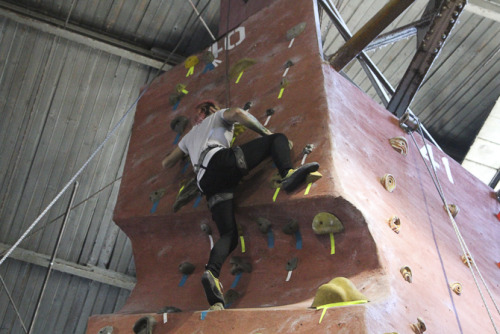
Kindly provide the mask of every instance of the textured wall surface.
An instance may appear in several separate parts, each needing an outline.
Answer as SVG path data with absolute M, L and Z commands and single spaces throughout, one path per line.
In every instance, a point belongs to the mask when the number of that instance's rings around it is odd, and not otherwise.
M 246 38 L 240 42 L 241 32 L 230 34 L 231 51 L 217 50 L 222 64 L 213 71 L 202 73 L 204 65 L 198 65 L 193 76 L 186 77 L 187 68 L 179 66 L 162 76 L 145 95 L 138 108 L 114 219 L 132 240 L 137 270 L 137 285 L 120 314 L 92 317 L 89 322 L 89 334 L 109 324 L 119 328 L 130 328 L 143 313 L 155 313 L 164 306 L 177 306 L 185 312 L 168 315 L 168 321 L 158 325 L 157 332 L 247 332 L 278 333 L 322 331 L 334 333 L 408 332 L 418 316 L 424 318 L 429 332 L 490 332 L 491 325 L 469 271 L 460 259 L 461 251 L 439 197 L 420 157 L 422 141 L 417 137 L 418 149 L 398 125 L 398 120 L 322 62 L 318 46 L 313 1 L 296 2 L 292 11 L 287 1 L 277 1 L 243 23 Z M 240 246 L 233 254 L 246 258 L 253 266 L 252 274 L 244 274 L 233 289 L 241 295 L 228 310 L 205 315 L 198 311 L 207 307 L 199 279 L 208 256 L 209 238 L 199 229 L 202 222 L 214 227 L 203 199 L 198 205 L 191 203 L 174 214 L 172 208 L 181 180 L 190 176 L 183 163 L 169 171 L 162 171 L 160 161 L 173 147 L 175 133 L 169 129 L 170 120 L 179 115 L 188 115 L 198 100 L 211 97 L 224 105 L 243 106 L 246 101 L 254 101 L 252 112 L 262 122 L 266 121 L 265 109 L 276 108 L 268 126 L 273 132 L 285 132 L 294 143 L 293 158 L 296 165 L 301 164 L 303 147 L 308 143 L 317 146 L 306 161 L 319 161 L 323 178 L 312 185 L 309 194 L 305 195 L 305 186 L 291 194 L 279 193 L 275 203 L 269 181 L 274 171 L 270 162 L 264 163 L 247 177 L 237 190 L 237 220 L 242 226 L 245 250 Z M 495 298 L 499 296 L 497 259 L 500 230 L 495 215 L 500 209 L 492 191 L 432 146 L 426 161 L 434 161 L 446 199 L 462 208 L 456 219 L 464 238 Z M 318 286 L 337 276 L 349 277 L 370 300 L 368 304 L 330 309 L 320 325 L 319 313 L 308 308 Z M 336 252 L 330 256 L 330 237 L 314 235 L 309 225 L 318 211 L 328 211 L 338 216 L 346 230 L 335 236 Z M 234 77 L 226 81 L 226 71 L 241 58 L 254 58 L 258 63 L 244 71 L 237 85 Z M 273 224 L 276 245 L 271 249 L 255 223 L 257 217 L 267 217 Z M 405 136 L 410 145 L 408 156 L 399 155 L 389 144 L 389 138 Z M 168 99 L 178 83 L 183 83 L 189 92 L 174 110 Z M 282 228 L 292 218 L 300 224 L 302 247 L 298 247 L 297 236 L 284 235 Z M 183 261 L 195 263 L 196 269 L 183 286 L 179 286 L 182 276 L 177 267 Z M 305 31 L 291 43 L 285 37 L 286 31 L 302 21 L 307 22 Z M 397 186 L 392 194 L 381 187 L 380 178 L 387 173 L 395 175 Z M 285 282 L 287 260 L 297 256 L 299 263 L 289 282 Z M 397 214 L 403 222 L 398 235 L 388 227 L 387 218 Z M 167 192 L 154 209 L 148 194 L 164 187 Z M 227 288 L 235 279 L 226 263 L 220 276 Z M 452 295 L 447 285 L 459 280 L 465 288 L 461 296 Z M 406 264 L 413 269 L 413 283 L 404 281 L 399 271 Z M 285 74 L 289 84 L 278 99 L 287 59 L 295 63 Z M 236 139 L 236 145 L 255 136 L 248 131 Z M 301 18 L 294 16 L 292 12 L 302 12 Z

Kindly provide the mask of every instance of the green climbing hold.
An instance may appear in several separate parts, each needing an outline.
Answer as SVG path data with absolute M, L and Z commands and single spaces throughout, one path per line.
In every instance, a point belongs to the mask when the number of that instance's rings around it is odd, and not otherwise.
M 297 25 L 293 27 L 287 31 L 286 36 L 287 40 L 291 40 L 295 38 L 299 35 L 304 31 L 306 26 L 306 22 L 302 22 Z
M 161 188 L 159 189 L 154 191 L 150 193 L 149 197 L 151 201 L 153 203 L 159 200 L 165 195 L 166 191 L 166 189 L 165 188 Z
M 323 234 L 338 233 L 344 231 L 344 226 L 338 218 L 332 214 L 327 212 L 319 212 L 314 218 L 312 223 L 312 227 L 313 231 L 317 234 Z

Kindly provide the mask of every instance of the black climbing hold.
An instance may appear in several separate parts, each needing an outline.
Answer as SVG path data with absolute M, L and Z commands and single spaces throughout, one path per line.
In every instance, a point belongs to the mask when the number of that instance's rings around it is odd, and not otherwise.
M 206 233 L 207 235 L 211 235 L 212 234 L 212 230 L 210 226 L 207 224 L 201 224 L 201 226 L 200 226 L 202 231 Z
M 240 294 L 236 291 L 232 289 L 230 289 L 224 294 L 224 298 L 226 305 L 232 304 L 235 301 L 240 297 Z
M 306 154 L 310 154 L 314 148 L 314 145 L 312 144 L 308 144 L 304 147 L 303 152 L 304 156 Z
M 282 230 L 286 234 L 292 235 L 296 233 L 299 229 L 299 225 L 297 220 L 293 219 L 291 219 L 288 224 L 285 225 Z
M 198 196 L 200 192 L 198 188 L 196 179 L 194 177 L 185 182 L 184 182 L 182 190 L 179 192 L 174 203 L 173 208 L 174 212 L 177 212 L 181 207 L 185 205 Z
M 275 112 L 276 111 L 272 108 L 270 108 L 266 110 L 266 116 L 272 116 Z
M 171 122 L 170 125 L 171 129 L 175 131 L 176 133 L 181 134 L 183 133 L 189 122 L 188 118 L 184 117 L 186 116 L 179 116 L 175 117 Z
M 150 316 L 146 316 L 141 318 L 134 324 L 133 329 L 134 333 L 139 334 L 151 334 L 153 333 L 153 329 L 157 322 L 156 321 L 154 317 Z
M 261 217 L 257 218 L 257 222 L 259 229 L 260 232 L 266 235 L 271 227 L 271 222 L 265 218 L 259 218 Z
M 240 274 L 245 272 L 249 274 L 252 270 L 252 265 L 246 260 L 242 258 L 237 256 L 233 256 L 230 260 L 230 263 L 232 266 L 230 271 L 232 275 L 235 275 Z
M 172 306 L 165 306 L 157 312 L 158 314 L 167 313 L 177 313 L 182 312 L 182 310 L 176 307 Z
M 290 60 L 288 60 L 285 64 L 285 68 L 288 68 L 294 65 L 294 63 Z
M 195 268 L 196 267 L 192 264 L 188 262 L 184 262 L 179 265 L 179 270 L 182 274 L 186 275 L 190 275 L 194 272 Z
M 248 111 L 253 105 L 254 104 L 250 101 L 246 102 L 243 108 L 244 110 Z
M 286 270 L 289 271 L 294 271 L 292 270 L 296 269 L 298 262 L 298 258 L 296 257 L 294 257 L 287 262 L 286 266 Z
M 185 95 L 183 94 L 176 93 L 169 96 L 169 100 L 170 104 L 174 106 L 178 103 L 179 103 L 182 98 Z

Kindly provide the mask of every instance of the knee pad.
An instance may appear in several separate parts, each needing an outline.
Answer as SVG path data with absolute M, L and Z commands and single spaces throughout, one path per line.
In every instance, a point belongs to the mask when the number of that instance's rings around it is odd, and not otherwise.
M 246 161 L 244 154 L 242 150 L 239 146 L 236 146 L 232 148 L 232 149 L 235 155 L 237 167 L 241 174 L 244 176 L 248 174 L 248 169 Z
M 208 208 L 211 210 L 215 205 L 224 201 L 230 200 L 233 199 L 234 195 L 233 193 L 217 193 L 207 199 Z

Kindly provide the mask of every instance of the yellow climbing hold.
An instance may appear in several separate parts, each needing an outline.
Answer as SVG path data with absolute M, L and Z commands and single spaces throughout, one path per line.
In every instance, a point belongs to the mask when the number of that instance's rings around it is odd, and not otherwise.
M 340 220 L 334 215 L 330 213 L 326 212 L 319 212 L 314 218 L 312 223 L 312 227 L 313 231 L 317 234 L 321 234 L 338 233 L 344 231 L 344 227 Z
M 317 291 L 312 304 L 311 307 L 319 308 L 320 306 L 324 307 L 329 304 L 333 304 L 347 302 L 363 301 L 365 302 L 369 299 L 360 292 L 348 278 L 342 277 L 336 277 L 329 282 L 320 286 Z
M 229 77 L 233 79 L 242 74 L 243 71 L 257 63 L 257 61 L 253 59 L 247 58 L 243 58 L 237 62 L 230 68 L 229 73 Z

